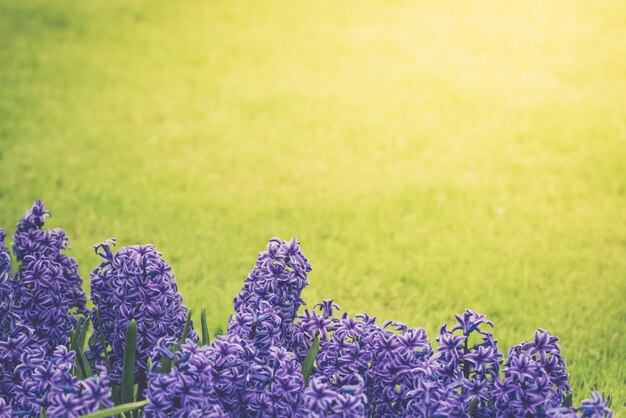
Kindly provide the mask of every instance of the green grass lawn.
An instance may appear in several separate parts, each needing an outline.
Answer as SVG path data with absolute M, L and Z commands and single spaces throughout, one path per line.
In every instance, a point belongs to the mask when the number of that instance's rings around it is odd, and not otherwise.
M 34 199 L 41 198 L 53 212 L 51 225 L 65 228 L 85 279 L 98 262 L 91 246 L 114 235 L 122 245 L 154 242 L 173 266 L 186 303 L 196 310 L 206 304 L 214 327 L 225 324 L 233 298 L 270 236 L 298 237 L 314 268 L 304 299 L 334 298 L 342 307 L 425 327 L 433 339 L 440 325 L 468 306 L 488 315 L 503 348 L 532 337 L 535 327 L 545 327 L 560 336 L 578 401 L 592 389 L 613 393 L 617 414 L 626 412 L 626 31 L 626 3 L 603 1 L 430 1 L 309 1 L 289 2 L 195 1 L 167 2 L 0 0 L 0 224 L 10 230 Z

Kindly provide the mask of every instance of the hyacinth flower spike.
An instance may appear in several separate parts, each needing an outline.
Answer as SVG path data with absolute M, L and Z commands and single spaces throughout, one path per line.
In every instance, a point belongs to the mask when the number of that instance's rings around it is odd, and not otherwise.
M 183 303 L 170 267 L 163 259 L 161 254 L 151 245 L 125 247 L 116 252 L 112 250 L 116 240 L 109 240 L 94 247 L 96 252 L 104 261 L 91 272 L 91 298 L 99 314 L 98 325 L 89 341 L 89 349 L 87 354 L 93 363 L 103 365 L 106 355 L 111 368 L 110 379 L 117 384 L 121 383 L 125 333 L 130 323 L 134 318 L 137 326 L 136 376 L 139 382 L 146 377 L 148 366 L 147 361 L 151 351 L 161 338 L 169 338 L 180 339 L 184 331 L 188 309 Z M 192 326 L 187 337 L 197 342 L 197 336 Z M 106 353 L 103 341 L 110 349 Z

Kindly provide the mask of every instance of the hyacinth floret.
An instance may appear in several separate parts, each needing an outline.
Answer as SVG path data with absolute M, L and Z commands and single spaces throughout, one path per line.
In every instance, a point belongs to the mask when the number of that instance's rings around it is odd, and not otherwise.
M 415 389 L 411 390 L 408 395 L 407 407 L 402 416 L 429 417 L 435 418 L 452 417 L 470 417 L 466 410 L 464 400 L 458 388 L 453 385 L 445 385 L 441 380 L 419 379 L 416 382 Z
M 161 338 L 167 337 L 178 339 L 182 336 L 188 309 L 183 303 L 170 267 L 153 245 L 133 246 L 125 247 L 114 253 L 111 247 L 116 244 L 114 239 L 95 246 L 95 252 L 105 260 L 91 273 L 91 298 L 99 314 L 94 322 L 98 322 L 90 339 L 88 355 L 93 362 L 102 363 L 104 355 L 108 355 L 111 363 L 110 380 L 120 383 L 126 331 L 131 320 L 135 319 L 137 326 L 137 341 L 136 372 L 141 380 L 145 376 L 149 354 Z M 105 354 L 100 332 L 111 350 Z M 188 337 L 193 340 L 197 340 L 197 336 L 191 327 Z
M 62 229 L 43 230 L 45 219 L 50 216 L 50 212 L 44 208 L 44 204 L 38 199 L 16 225 L 16 230 L 13 236 L 14 240 L 13 249 L 18 262 L 23 262 L 29 255 L 42 254 L 59 264 L 62 269 L 63 275 L 68 283 L 67 293 L 66 297 L 69 301 L 69 307 L 78 313 L 87 314 L 86 297 L 82 285 L 82 279 L 78 273 L 78 265 L 75 259 L 63 253 L 69 248 L 69 241 L 65 233 Z
M 362 377 L 357 374 L 352 374 L 341 377 L 337 376 L 326 377 L 318 376 L 312 378 L 308 386 L 303 393 L 303 412 L 302 416 L 315 418 L 328 417 L 338 418 L 343 417 L 366 417 L 366 406 L 367 399 L 364 393 L 364 382 Z

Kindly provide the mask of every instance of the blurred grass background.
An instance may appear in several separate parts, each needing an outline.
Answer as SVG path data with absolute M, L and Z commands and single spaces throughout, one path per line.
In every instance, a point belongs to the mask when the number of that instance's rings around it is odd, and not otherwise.
M 91 246 L 115 235 L 122 245 L 154 242 L 173 266 L 186 303 L 197 310 L 205 304 L 215 327 L 225 323 L 234 295 L 270 236 L 298 237 L 314 268 L 305 297 L 310 303 L 331 297 L 350 312 L 362 311 L 426 328 L 433 339 L 440 324 L 470 306 L 496 321 L 495 333 L 504 348 L 532 337 L 535 327 L 545 327 L 560 336 L 578 401 L 592 388 L 614 394 L 617 413 L 624 412 L 626 384 L 626 3 L 615 1 L 459 1 L 347 1 L 283 2 L 203 1 L 0 1 L 0 224 L 9 230 L 34 199 L 41 198 L 53 212 L 51 225 L 65 227 L 84 278 L 98 262 Z

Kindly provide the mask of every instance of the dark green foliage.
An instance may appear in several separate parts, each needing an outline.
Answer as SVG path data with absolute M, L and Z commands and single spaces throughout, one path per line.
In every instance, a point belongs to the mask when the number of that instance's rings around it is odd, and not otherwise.
M 313 342 L 303 361 L 302 366 L 302 372 L 304 379 L 305 385 L 309 385 L 308 384 L 314 362 L 320 347 L 320 342 L 318 337 Z
M 202 346 L 205 346 L 209 344 L 210 340 L 210 335 L 209 330 L 207 325 L 206 314 L 206 309 L 203 307 L 201 311 L 201 342 Z
M 134 401 L 135 368 L 135 364 L 137 341 L 137 326 L 134 318 L 129 324 L 126 333 L 124 357 L 123 364 L 121 388 L 121 403 L 126 404 Z

